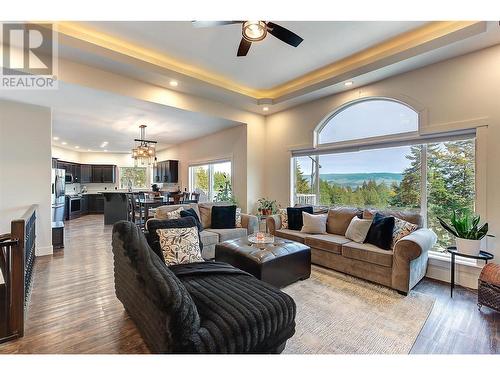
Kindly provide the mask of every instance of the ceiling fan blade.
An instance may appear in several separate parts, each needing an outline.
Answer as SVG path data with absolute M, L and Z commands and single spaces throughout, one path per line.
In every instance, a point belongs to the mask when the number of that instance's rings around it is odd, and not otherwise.
M 249 50 L 252 43 L 244 38 L 242 38 L 238 49 L 237 56 L 246 56 Z
M 198 28 L 212 27 L 219 26 L 227 25 L 232 24 L 241 23 L 244 21 L 192 21 L 192 23 L 193 27 Z
M 277 38 L 286 43 L 295 47 L 296 47 L 304 40 L 300 36 L 281 26 L 271 22 L 267 22 L 268 32 Z

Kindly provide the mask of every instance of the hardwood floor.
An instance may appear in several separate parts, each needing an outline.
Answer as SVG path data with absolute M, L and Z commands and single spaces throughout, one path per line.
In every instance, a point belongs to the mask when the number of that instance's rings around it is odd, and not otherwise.
M 103 226 L 103 215 L 90 215 L 67 222 L 65 230 L 65 249 L 51 256 L 36 258 L 33 286 L 24 337 L 16 341 L 0 344 L 0 353 L 145 353 L 149 352 L 134 325 L 115 296 L 113 281 L 113 268 L 111 248 L 111 226 Z M 481 313 L 477 309 L 475 292 L 458 287 L 453 299 L 449 299 L 449 285 L 425 278 L 415 289 L 420 292 L 434 296 L 436 300 L 434 307 L 412 350 L 413 353 L 500 353 L 500 315 L 485 307 Z

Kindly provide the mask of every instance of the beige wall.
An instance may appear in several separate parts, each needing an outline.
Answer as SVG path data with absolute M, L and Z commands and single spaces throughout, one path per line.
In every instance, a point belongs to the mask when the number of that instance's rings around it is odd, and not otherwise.
M 190 164 L 228 159 L 232 161 L 233 178 L 233 187 L 235 196 L 243 210 L 247 210 L 248 185 L 247 160 L 247 126 L 240 125 L 198 139 L 183 143 L 159 152 L 157 156 L 159 161 L 172 159 L 179 160 L 179 184 L 182 190 L 189 187 L 189 178 L 188 169 Z
M 285 205 L 289 203 L 290 195 L 290 150 L 299 147 L 312 147 L 313 131 L 323 118 L 340 106 L 355 99 L 370 96 L 383 96 L 397 98 L 408 102 L 422 111 L 422 133 L 436 133 L 463 128 L 471 128 L 483 125 L 488 126 L 478 128 L 477 151 L 478 178 L 477 182 L 478 210 L 490 224 L 491 232 L 500 237 L 500 195 L 497 190 L 500 185 L 500 149 L 498 145 L 500 141 L 500 45 L 480 51 L 439 63 L 384 80 L 364 87 L 328 97 L 287 110 L 267 117 L 265 175 L 268 181 L 267 194 Z M 500 259 L 500 253 L 494 240 L 488 239 L 488 248 Z M 447 271 L 441 270 L 439 275 L 443 278 L 449 278 Z
M 8 101 L 0 100 L 0 234 L 10 232 L 10 220 L 19 218 L 31 204 L 38 204 L 37 220 L 36 255 L 52 254 L 51 224 L 51 110 L 48 108 Z

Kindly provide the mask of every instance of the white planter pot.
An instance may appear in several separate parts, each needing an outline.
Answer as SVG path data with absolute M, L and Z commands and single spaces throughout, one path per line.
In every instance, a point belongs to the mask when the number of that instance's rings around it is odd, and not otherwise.
M 481 247 L 481 240 L 472 240 L 460 238 L 456 238 L 456 246 L 459 253 L 461 253 L 469 255 L 478 255 L 480 251 Z

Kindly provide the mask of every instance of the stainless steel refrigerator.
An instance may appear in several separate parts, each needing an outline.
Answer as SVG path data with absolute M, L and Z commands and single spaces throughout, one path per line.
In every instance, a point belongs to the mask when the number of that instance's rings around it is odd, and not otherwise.
M 64 222 L 65 212 L 65 170 L 61 169 L 52 169 L 52 186 L 51 190 L 52 220 L 53 223 L 60 222 Z

